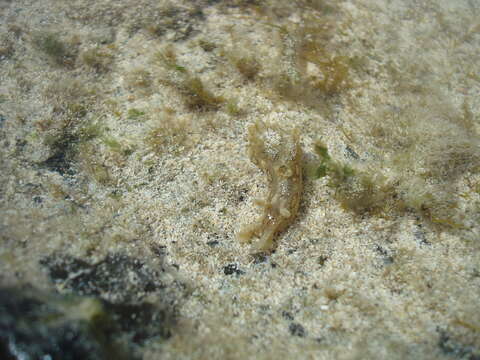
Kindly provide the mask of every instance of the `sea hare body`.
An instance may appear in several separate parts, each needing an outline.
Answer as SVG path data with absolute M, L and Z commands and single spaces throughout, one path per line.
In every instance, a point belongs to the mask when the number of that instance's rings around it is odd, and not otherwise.
M 248 128 L 249 155 L 252 162 L 256 165 L 268 176 L 268 193 L 265 200 L 257 200 L 256 202 L 262 209 L 262 213 L 257 221 L 244 227 L 237 236 L 241 243 L 252 243 L 255 250 L 266 251 L 273 249 L 276 236 L 287 228 L 295 218 L 299 207 L 303 187 L 302 180 L 302 151 L 299 139 L 299 134 L 296 129 L 290 133 L 283 130 L 277 126 L 258 122 Z

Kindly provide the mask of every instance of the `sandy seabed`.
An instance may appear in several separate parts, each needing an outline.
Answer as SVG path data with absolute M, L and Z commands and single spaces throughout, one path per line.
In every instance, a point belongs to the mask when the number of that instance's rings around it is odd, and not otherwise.
M 57 306 L 61 297 L 76 296 L 72 310 L 61 310 L 68 320 L 92 321 L 103 310 L 116 320 L 115 341 L 125 348 L 126 359 L 279 359 L 480 359 L 480 66 L 480 4 L 476 1 L 300 0 L 296 1 L 36 0 L 0 1 L 0 292 L 18 294 L 40 291 Z M 261 216 L 262 207 L 255 205 L 271 191 L 272 177 L 252 159 L 247 128 L 260 122 L 299 135 L 302 151 L 303 185 L 299 209 L 287 228 L 276 235 L 273 250 L 261 253 L 237 240 L 237 234 Z M 0 347 L 16 359 L 22 359 L 14 321 L 4 319 L 13 302 L 1 298 Z M 265 135 L 267 158 L 290 157 L 273 133 Z M 91 358 L 108 358 L 108 346 Z M 39 345 L 45 355 L 51 350 Z

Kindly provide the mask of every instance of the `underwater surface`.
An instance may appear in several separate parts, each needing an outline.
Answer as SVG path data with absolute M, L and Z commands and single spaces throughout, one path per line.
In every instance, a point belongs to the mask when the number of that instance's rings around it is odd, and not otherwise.
M 0 358 L 9 360 L 50 359 L 279 359 L 480 359 L 480 22 L 480 3 L 470 0 L 293 0 L 20 0 L 0 0 Z

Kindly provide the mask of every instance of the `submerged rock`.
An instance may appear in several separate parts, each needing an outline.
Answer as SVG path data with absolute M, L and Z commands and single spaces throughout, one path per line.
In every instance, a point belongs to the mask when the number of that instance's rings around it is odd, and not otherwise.
M 138 260 L 124 255 L 111 254 L 102 261 L 93 264 L 74 257 L 57 253 L 43 259 L 41 263 L 48 271 L 49 276 L 54 283 L 69 294 L 48 293 L 32 288 L 0 288 L 0 359 L 13 360 L 61 359 L 68 360 L 136 359 L 141 357 L 142 347 L 146 342 L 170 338 L 175 316 L 174 298 L 179 295 L 174 292 L 177 287 L 183 288 L 175 282 L 167 290 L 160 280 L 160 271 L 155 270 Z M 155 303 L 145 301 L 145 295 L 158 291 Z
M 61 359 L 63 360 L 126 359 L 132 358 L 124 345 L 115 340 L 118 326 L 114 321 L 108 310 L 100 300 L 88 297 L 66 296 L 48 294 L 32 289 L 0 288 L 0 359 L 12 360 Z

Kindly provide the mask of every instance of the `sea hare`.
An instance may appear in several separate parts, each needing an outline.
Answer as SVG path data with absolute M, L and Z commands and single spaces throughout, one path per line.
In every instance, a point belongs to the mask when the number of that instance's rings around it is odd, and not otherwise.
M 238 240 L 243 243 L 252 243 L 254 249 L 260 251 L 270 251 L 274 246 L 276 236 L 287 228 L 294 220 L 298 211 L 303 187 L 302 180 L 302 150 L 300 145 L 298 129 L 288 132 L 275 125 L 258 121 L 248 128 L 249 154 L 251 161 L 267 175 L 268 181 L 268 193 L 266 199 L 254 201 L 262 208 L 262 213 L 258 220 L 244 227 L 237 235 Z

